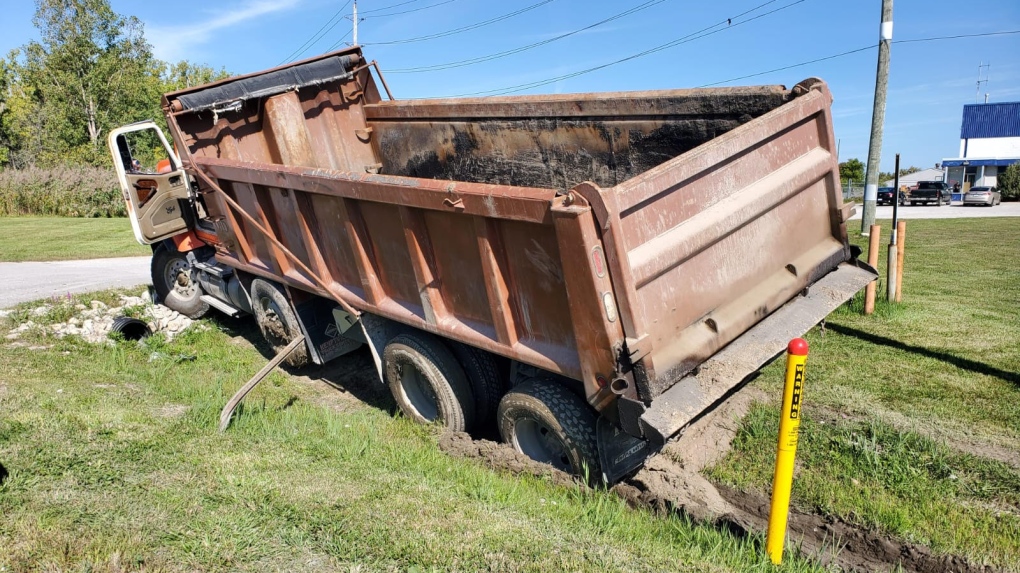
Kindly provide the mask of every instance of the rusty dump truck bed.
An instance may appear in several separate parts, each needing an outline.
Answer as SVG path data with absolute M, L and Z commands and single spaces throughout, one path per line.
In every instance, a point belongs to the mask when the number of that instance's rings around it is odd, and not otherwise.
M 383 101 L 360 50 L 355 48 L 273 70 L 167 95 L 164 102 L 175 141 L 190 168 L 201 171 L 273 237 L 268 237 L 207 183 L 201 183 L 209 218 L 216 226 L 218 261 L 341 302 L 358 311 L 422 329 L 582 382 L 587 401 L 635 435 L 669 436 L 875 276 L 854 262 L 847 240 L 830 113 L 831 96 L 821 80 L 808 80 L 791 89 L 773 86 L 562 95 Z M 730 344 L 731 360 L 704 363 Z M 761 321 L 786 307 L 783 323 Z

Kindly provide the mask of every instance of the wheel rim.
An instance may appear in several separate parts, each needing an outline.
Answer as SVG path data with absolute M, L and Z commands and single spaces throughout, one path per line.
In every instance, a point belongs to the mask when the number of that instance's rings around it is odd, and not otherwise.
M 400 377 L 401 388 L 409 403 L 420 416 L 429 422 L 437 420 L 439 416 L 438 402 L 433 389 L 426 378 L 415 368 L 411 366 L 405 365 L 401 368 Z
M 281 309 L 271 297 L 259 297 L 258 304 L 262 312 L 263 320 L 261 324 L 265 335 L 274 339 L 277 341 L 289 343 L 290 339 L 287 327 L 281 319 L 282 313 Z
M 518 420 L 514 425 L 513 438 L 516 448 L 531 459 L 552 465 L 558 469 L 570 473 L 572 469 L 566 446 L 557 436 L 554 431 L 545 424 L 537 420 L 527 417 Z
M 187 261 L 181 258 L 174 258 L 166 266 L 164 272 L 164 282 L 167 286 L 169 291 L 174 291 L 180 296 L 186 299 L 193 298 L 197 293 L 197 289 L 193 281 L 191 280 L 190 267 Z

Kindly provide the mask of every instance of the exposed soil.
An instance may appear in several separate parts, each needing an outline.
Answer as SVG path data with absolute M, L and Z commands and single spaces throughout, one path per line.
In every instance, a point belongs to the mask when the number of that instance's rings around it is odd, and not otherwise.
M 501 471 L 507 471 L 516 474 L 525 474 L 545 478 L 559 485 L 573 485 L 581 483 L 570 475 L 556 469 L 550 465 L 537 462 L 519 453 L 506 444 L 480 439 L 473 439 L 469 434 L 461 432 L 444 432 L 439 439 L 439 445 L 441 450 L 454 457 L 478 459 L 482 461 L 490 468 Z
M 741 420 L 753 403 L 765 398 L 759 390 L 747 387 L 693 426 L 684 435 L 672 441 L 629 480 L 615 486 L 614 490 L 635 506 L 652 508 L 658 511 L 680 511 L 697 520 L 711 522 L 742 535 L 766 531 L 770 504 L 770 498 L 753 492 L 744 492 L 709 482 L 700 471 L 725 456 Z M 836 518 L 790 510 L 788 525 L 789 538 L 800 544 L 802 551 L 826 565 L 833 564 L 847 571 L 895 571 L 899 567 L 905 572 L 928 573 L 942 572 L 949 573 L 991 572 L 999 570 L 989 566 L 975 565 L 960 557 L 933 555 L 927 547 L 899 541 L 881 533 L 865 530 Z
M 899 541 L 879 533 L 865 530 L 833 517 L 790 511 L 788 524 L 789 538 L 801 544 L 802 551 L 813 556 L 824 564 L 834 564 L 848 571 L 895 571 L 898 564 L 904 572 L 929 573 L 947 573 L 996 572 L 1001 570 L 987 565 L 976 565 L 961 557 L 933 555 L 928 547 Z M 718 486 L 718 491 L 734 509 L 733 513 L 720 517 L 718 522 L 736 531 L 762 531 L 766 530 L 770 500 L 759 494 L 739 491 L 725 486 Z
M 636 507 L 650 508 L 661 513 L 680 512 L 698 521 L 713 523 L 743 536 L 766 531 L 770 500 L 765 496 L 714 484 L 701 475 L 701 470 L 725 456 L 742 418 L 753 403 L 761 398 L 760 390 L 748 387 L 691 426 L 681 437 L 672 441 L 631 477 L 614 486 L 612 490 Z M 788 525 L 790 539 L 800 545 L 801 551 L 825 565 L 834 565 L 846 571 L 903 571 L 909 573 L 992 573 L 1000 570 L 990 566 L 972 564 L 962 557 L 933 555 L 927 547 L 899 541 L 881 533 L 865 530 L 836 518 L 791 510 Z M 543 477 L 563 485 L 577 485 L 579 481 L 547 465 L 532 461 L 505 444 L 475 439 L 465 433 L 444 433 L 439 440 L 440 448 L 451 456 L 477 459 L 494 469 Z

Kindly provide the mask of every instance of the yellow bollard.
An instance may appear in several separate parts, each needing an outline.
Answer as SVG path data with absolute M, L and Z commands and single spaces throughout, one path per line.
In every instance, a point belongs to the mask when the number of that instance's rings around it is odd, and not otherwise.
M 795 457 L 797 448 L 805 368 L 808 351 L 808 343 L 799 337 L 790 341 L 787 354 L 787 364 L 780 422 L 776 462 L 766 544 L 767 553 L 774 564 L 781 564 L 786 533 Z

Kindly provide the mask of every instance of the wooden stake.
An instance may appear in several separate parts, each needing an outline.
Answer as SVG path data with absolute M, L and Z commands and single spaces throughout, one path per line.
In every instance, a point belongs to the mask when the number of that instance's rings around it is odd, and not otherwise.
M 868 263 L 871 267 L 876 268 L 878 264 L 880 237 L 880 225 L 871 225 L 870 229 L 868 259 Z M 864 314 L 869 315 L 874 312 L 877 284 L 877 281 L 868 284 L 866 290 Z
M 906 229 L 906 221 L 900 220 L 897 225 L 897 267 L 898 271 L 896 279 L 895 298 L 895 302 L 901 302 L 902 294 L 902 282 L 904 271 L 904 257 Z

